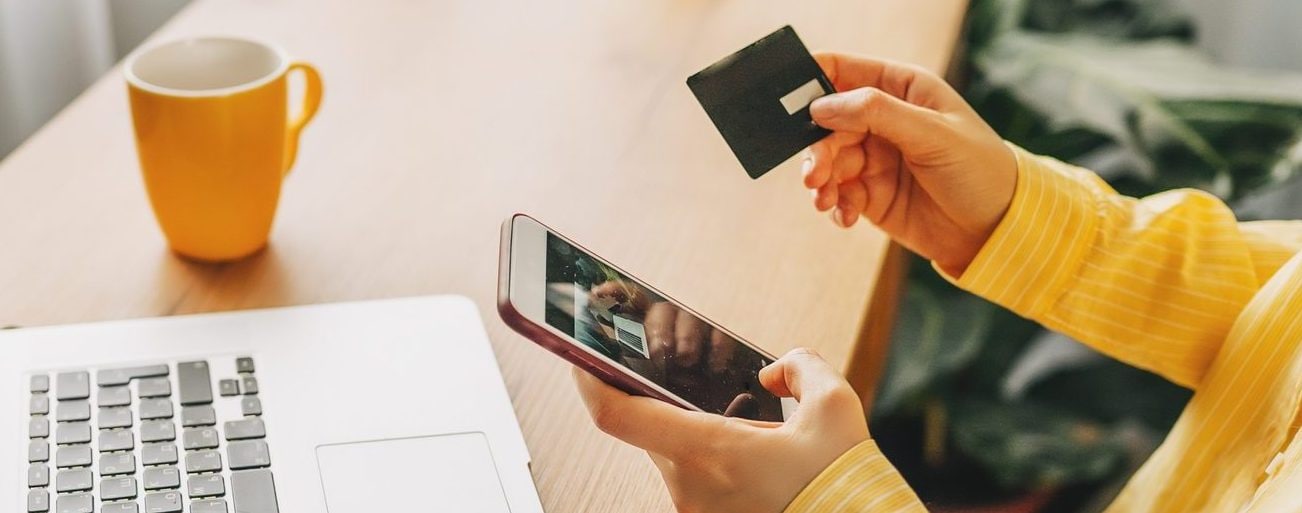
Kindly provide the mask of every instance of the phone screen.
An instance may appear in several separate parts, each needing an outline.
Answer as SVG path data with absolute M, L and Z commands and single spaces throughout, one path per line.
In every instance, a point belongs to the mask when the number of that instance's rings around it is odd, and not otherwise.
M 547 233 L 545 322 L 642 377 L 708 412 L 760 420 L 783 421 L 781 401 L 758 383 L 758 370 L 771 363 L 770 359 L 586 253 L 553 234 Z

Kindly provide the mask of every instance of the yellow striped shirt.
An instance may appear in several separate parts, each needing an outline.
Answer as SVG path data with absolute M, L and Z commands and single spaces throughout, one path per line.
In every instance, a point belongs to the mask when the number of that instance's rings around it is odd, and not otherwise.
M 1120 360 L 1151 371 L 1196 392 L 1161 446 L 1132 478 L 1108 511 L 1112 512 L 1302 512 L 1302 415 L 1302 221 L 1237 222 L 1231 210 L 1213 196 L 1194 190 L 1171 191 L 1139 200 L 1119 195 L 1092 172 L 1017 149 L 1018 181 L 1009 212 L 956 284 Z M 809 484 L 786 509 L 790 513 L 845 511 L 926 511 L 923 505 L 870 439 L 842 455 Z

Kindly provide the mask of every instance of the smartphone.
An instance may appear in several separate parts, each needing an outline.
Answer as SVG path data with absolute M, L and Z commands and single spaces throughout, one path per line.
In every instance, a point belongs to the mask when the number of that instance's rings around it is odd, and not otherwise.
M 758 371 L 774 361 L 774 357 L 632 276 L 528 216 L 519 213 L 505 221 L 502 232 L 499 278 L 498 310 L 503 319 L 511 328 L 557 355 L 627 393 L 652 397 L 687 409 L 767 421 L 783 421 L 794 409 L 795 401 L 770 394 L 758 381 Z

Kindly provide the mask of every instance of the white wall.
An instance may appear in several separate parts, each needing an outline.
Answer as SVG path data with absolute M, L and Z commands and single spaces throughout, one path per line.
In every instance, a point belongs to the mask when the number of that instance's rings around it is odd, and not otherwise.
M 1184 4 L 1194 16 L 1199 34 L 1199 45 L 1222 62 L 1241 66 L 1302 71 L 1302 0 L 1182 0 Z
M 157 27 L 183 6 L 189 0 L 0 0 L 0 159 L 41 126 Z

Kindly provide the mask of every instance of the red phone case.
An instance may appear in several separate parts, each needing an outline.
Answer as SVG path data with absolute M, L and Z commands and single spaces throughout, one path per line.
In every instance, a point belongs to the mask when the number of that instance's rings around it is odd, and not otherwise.
M 499 259 L 498 292 L 498 312 L 505 323 L 517 332 L 553 353 L 626 393 L 651 397 L 688 409 L 700 410 L 695 406 L 651 388 L 631 377 L 625 369 L 594 355 L 573 347 L 572 343 L 529 320 L 517 311 L 509 299 L 511 239 L 511 224 L 516 217 L 528 217 L 578 249 L 596 258 L 624 276 L 633 276 L 592 252 L 529 216 L 517 213 L 503 222 Z M 715 327 L 719 326 L 656 289 L 648 287 L 678 307 Z M 776 360 L 771 355 L 721 328 L 727 334 L 771 361 Z

